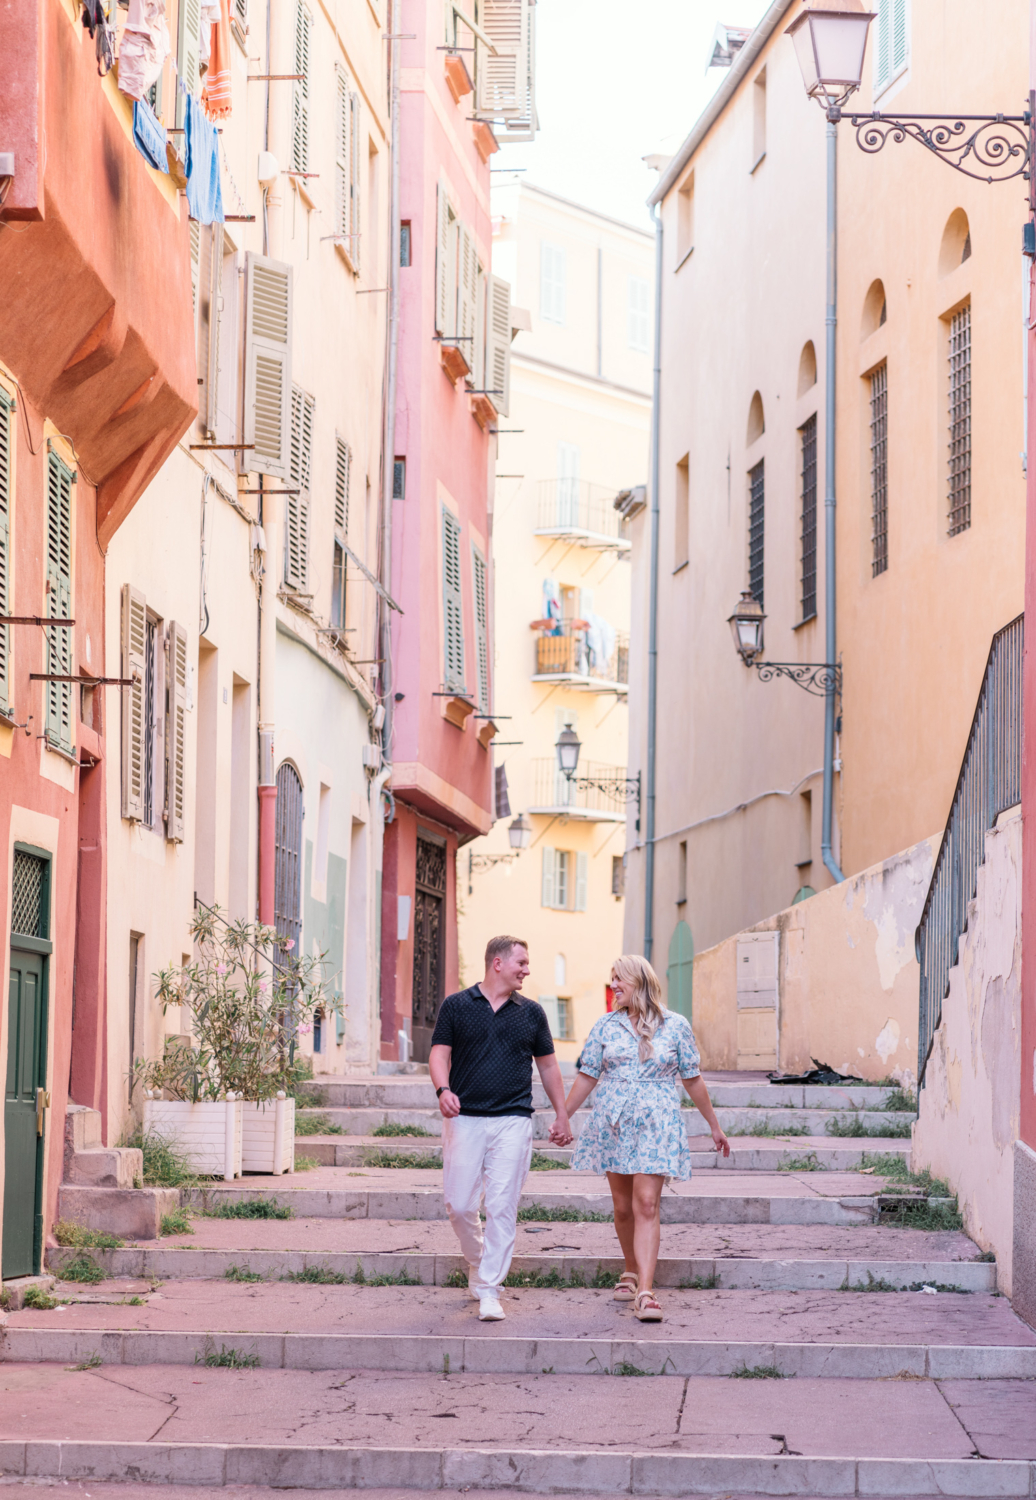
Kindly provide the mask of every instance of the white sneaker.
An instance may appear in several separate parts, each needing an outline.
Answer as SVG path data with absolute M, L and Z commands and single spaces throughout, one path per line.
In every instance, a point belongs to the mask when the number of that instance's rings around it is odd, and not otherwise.
M 469 1264 L 468 1269 L 469 1274 L 468 1281 L 468 1294 L 473 1300 L 480 1301 L 481 1295 L 477 1288 L 478 1267 L 474 1267 Z
M 481 1296 L 479 1303 L 479 1320 L 484 1321 L 499 1321 L 504 1319 L 505 1315 L 499 1298 L 490 1294 Z

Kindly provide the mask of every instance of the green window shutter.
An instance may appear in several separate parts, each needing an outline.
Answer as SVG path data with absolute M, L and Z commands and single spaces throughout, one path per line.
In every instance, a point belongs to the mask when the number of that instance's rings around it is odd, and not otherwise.
M 692 933 L 686 921 L 680 919 L 675 929 L 668 949 L 667 1000 L 668 1008 L 684 1016 L 690 1021 L 692 1017 L 692 1000 L 694 948 Z
M 477 661 L 479 709 L 486 714 L 489 710 L 489 666 L 487 588 L 487 565 L 480 552 L 472 546 Z
M 8 613 L 10 609 L 10 530 L 13 433 L 12 413 L 15 404 L 6 391 L 0 388 L 0 613 Z M 10 676 L 10 627 L 0 625 L 0 712 L 9 712 L 11 699 Z
M 444 602 L 444 688 L 453 691 L 464 691 L 464 655 L 460 547 L 461 526 L 458 520 L 447 508 L 443 506 L 443 580 Z
M 907 16 L 907 0 L 892 0 L 891 54 L 892 73 L 900 72 L 905 66 L 908 60 Z
M 145 663 L 147 618 L 146 597 L 126 582 L 122 590 L 122 633 L 121 676 L 133 679 L 132 684 L 121 689 L 122 707 L 122 817 L 134 821 L 142 821 L 144 814 L 144 795 L 146 736 L 150 731 L 148 707 L 145 700 Z
M 309 170 L 309 72 L 312 23 L 312 16 L 306 5 L 299 0 L 296 10 L 295 47 L 295 73 L 302 76 L 293 85 L 292 162 L 293 170 L 302 174 Z
M 54 451 L 48 454 L 47 507 L 47 615 L 56 618 L 71 618 L 71 495 L 75 476 Z M 72 684 L 68 682 L 47 682 L 46 687 L 46 714 L 45 731 L 48 742 L 68 752 L 72 751 Z M 71 674 L 73 670 L 72 631 L 67 627 L 48 628 L 47 673 Z

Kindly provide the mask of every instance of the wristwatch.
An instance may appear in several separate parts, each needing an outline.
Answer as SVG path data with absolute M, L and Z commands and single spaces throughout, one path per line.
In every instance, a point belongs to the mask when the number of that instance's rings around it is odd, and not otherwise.
M 447 1086 L 442 1086 L 436 1090 L 436 1097 L 439 1098 L 443 1092 L 447 1091 Z

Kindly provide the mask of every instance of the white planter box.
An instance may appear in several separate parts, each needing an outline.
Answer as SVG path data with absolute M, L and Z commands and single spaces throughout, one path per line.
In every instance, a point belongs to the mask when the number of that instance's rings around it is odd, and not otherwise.
M 243 1106 L 241 1100 L 191 1102 L 145 1099 L 144 1104 L 144 1129 L 175 1143 L 187 1158 L 192 1170 L 200 1175 L 220 1177 L 228 1181 L 242 1173 Z
M 243 1105 L 243 1134 L 242 1171 L 247 1172 L 280 1174 L 294 1170 L 295 1146 L 295 1100 L 282 1097 L 260 1103 L 246 1101 Z

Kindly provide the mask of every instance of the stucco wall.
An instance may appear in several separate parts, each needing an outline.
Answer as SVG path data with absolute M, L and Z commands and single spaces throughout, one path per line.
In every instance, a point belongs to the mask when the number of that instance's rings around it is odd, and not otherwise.
M 747 931 L 779 933 L 778 979 L 779 1065 L 784 1072 L 806 1071 L 814 1058 L 846 1073 L 873 1080 L 892 1076 L 910 1085 L 916 1076 L 918 968 L 914 954 L 914 933 L 929 885 L 937 839 L 922 842 L 844 882 L 780 912 Z M 737 935 L 695 956 L 693 986 L 693 1022 L 705 1069 L 738 1068 Z
M 985 864 L 979 868 L 976 899 L 968 907 L 968 929 L 960 940 L 957 965 L 953 967 L 920 1098 L 920 1115 L 913 1134 L 913 1164 L 948 1180 L 957 1194 L 966 1230 L 981 1247 L 996 1252 L 999 1290 L 1012 1294 L 1014 1144 L 1019 1132 L 1020 1085 L 1021 857 L 1022 819 L 1016 811 L 1002 816 L 996 829 L 985 835 Z

